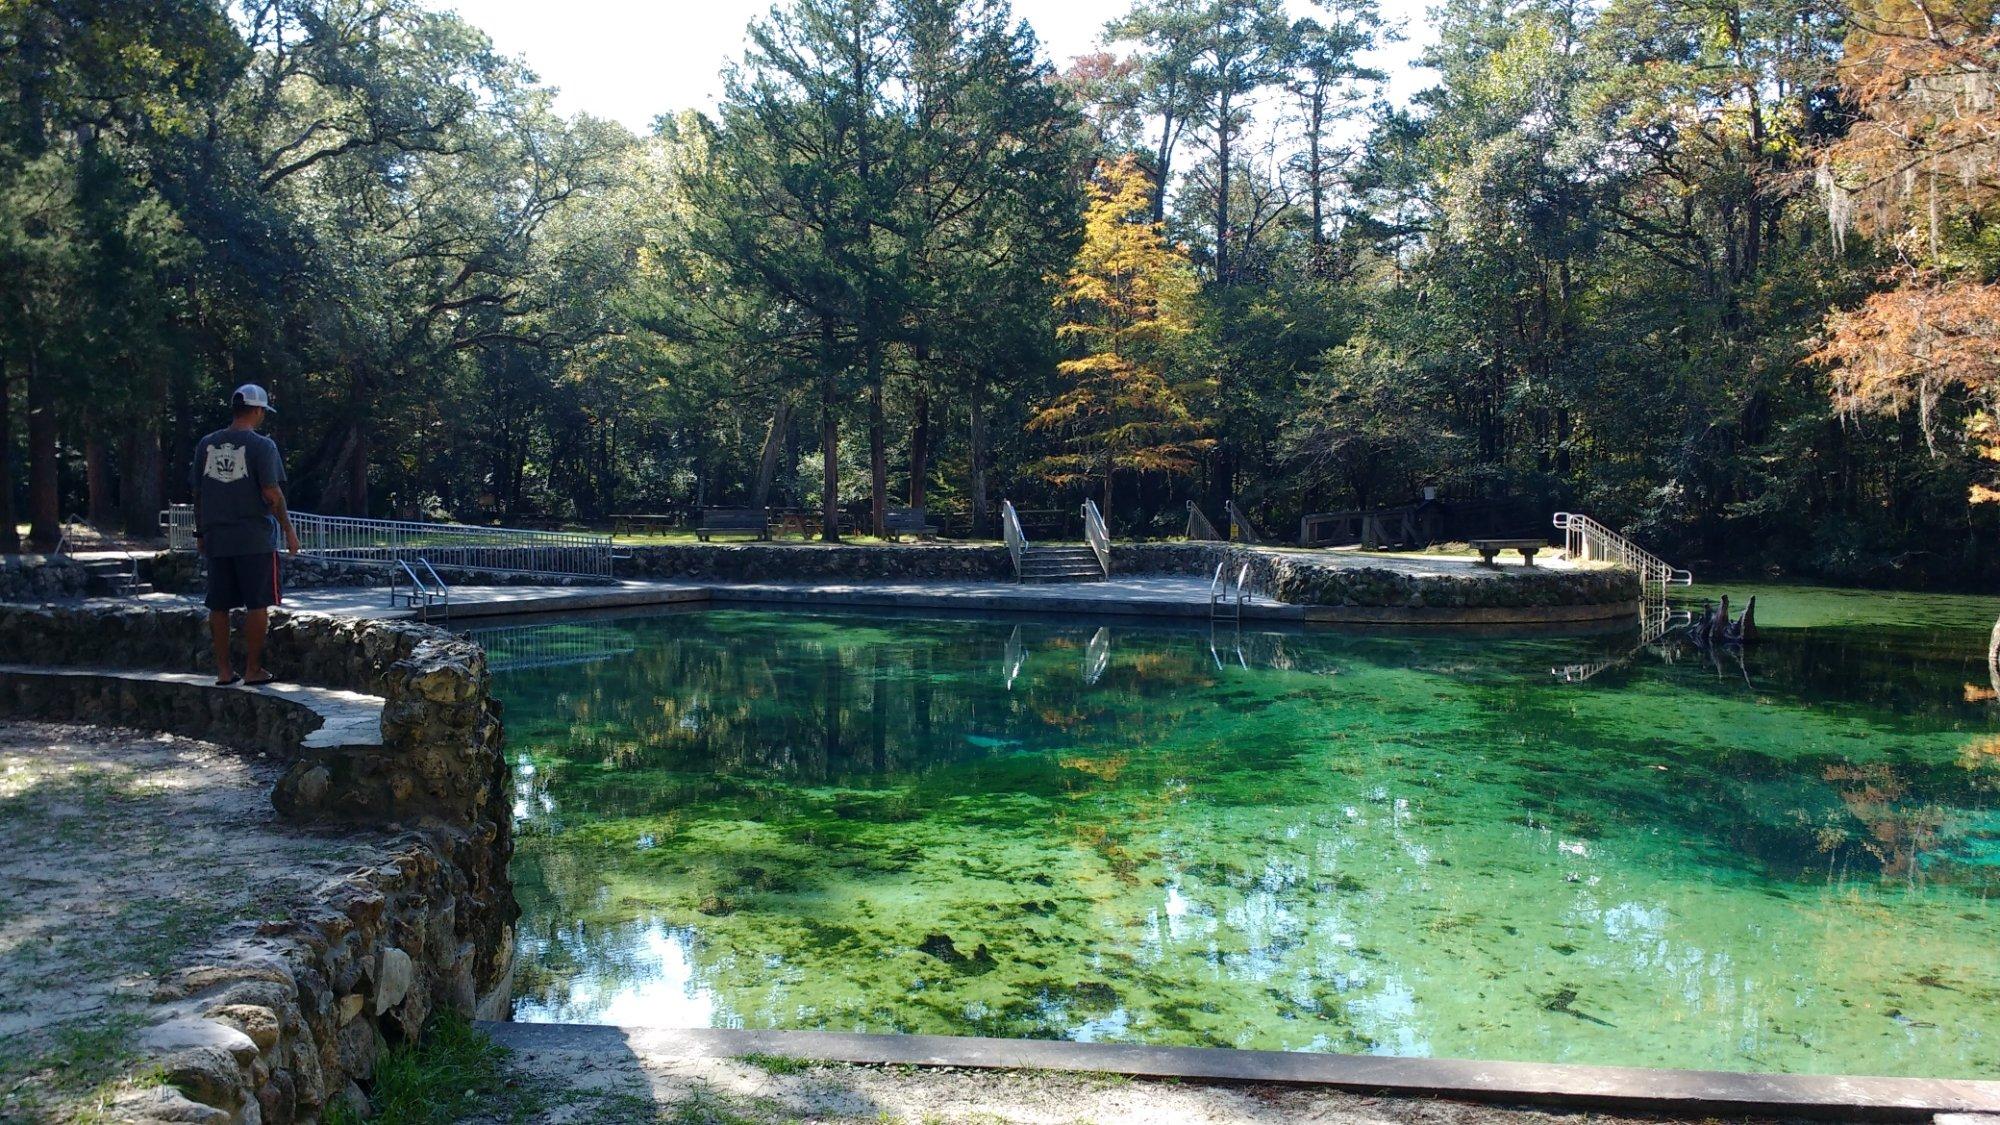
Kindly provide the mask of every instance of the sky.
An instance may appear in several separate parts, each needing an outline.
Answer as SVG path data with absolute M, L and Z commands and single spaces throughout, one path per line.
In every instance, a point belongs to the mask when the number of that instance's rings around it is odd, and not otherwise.
M 741 58 L 746 24 L 771 10 L 771 0 L 430 0 L 435 8 L 454 10 L 487 33 L 501 53 L 524 58 L 543 82 L 560 88 L 559 110 L 613 119 L 642 134 L 658 114 L 688 108 L 711 108 L 721 91 L 720 71 L 725 61 Z M 1094 50 L 1105 22 L 1130 10 L 1130 0 L 1012 0 L 1016 15 L 1028 21 L 1059 68 L 1074 56 Z M 1390 74 L 1390 96 L 1401 101 L 1426 84 L 1426 73 L 1409 63 L 1429 36 L 1422 0 L 1380 0 L 1385 22 L 1402 27 L 1407 40 L 1373 53 L 1366 61 Z M 1300 15 L 1307 9 L 1302 0 L 1287 0 Z

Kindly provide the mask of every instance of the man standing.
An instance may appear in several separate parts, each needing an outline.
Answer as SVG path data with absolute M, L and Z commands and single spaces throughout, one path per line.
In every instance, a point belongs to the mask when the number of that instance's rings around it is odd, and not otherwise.
M 198 548 L 209 566 L 206 598 L 218 684 L 264 684 L 276 679 L 262 665 L 269 607 L 279 602 L 278 535 L 282 531 L 285 548 L 295 556 L 300 549 L 281 487 L 286 478 L 275 442 L 257 432 L 272 408 L 263 387 L 246 383 L 232 394 L 232 424 L 201 439 L 195 448 L 191 472 Z M 233 671 L 230 649 L 230 610 L 245 608 L 246 667 L 241 675 Z

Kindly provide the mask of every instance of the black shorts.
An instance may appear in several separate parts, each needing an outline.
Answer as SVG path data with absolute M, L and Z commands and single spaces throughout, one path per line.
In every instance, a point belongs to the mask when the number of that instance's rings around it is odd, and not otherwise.
M 276 551 L 258 554 L 215 557 L 208 558 L 208 580 L 205 604 L 212 610 L 225 610 L 237 608 L 257 609 L 279 604 L 281 597 L 278 556 Z

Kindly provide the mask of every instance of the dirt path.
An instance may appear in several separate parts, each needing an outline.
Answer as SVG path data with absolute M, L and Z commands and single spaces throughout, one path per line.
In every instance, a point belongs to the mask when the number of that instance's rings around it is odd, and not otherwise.
M 67 1119 L 107 1099 L 156 977 L 235 922 L 279 917 L 309 888 L 364 856 L 357 845 L 280 826 L 268 798 L 279 766 L 191 739 L 113 728 L 0 721 L 0 1044 L 0 1121 Z

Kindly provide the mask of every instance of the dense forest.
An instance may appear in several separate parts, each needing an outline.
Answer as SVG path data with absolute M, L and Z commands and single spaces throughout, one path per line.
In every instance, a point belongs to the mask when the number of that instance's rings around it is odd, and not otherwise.
M 1423 60 L 1436 80 L 1406 106 L 1388 103 L 1364 53 L 1390 31 L 1368 0 L 1140 0 L 1105 28 L 1101 53 L 1052 61 L 1003 0 L 784 0 L 755 23 L 714 113 L 663 109 L 650 135 L 552 109 L 552 92 L 464 20 L 403 0 L 0 0 L 0 551 L 53 543 L 66 518 L 143 533 L 185 489 L 183 459 L 238 382 L 267 385 L 298 509 L 496 522 L 755 504 L 808 508 L 866 531 L 886 505 L 924 505 L 962 534 L 992 534 L 996 504 L 1053 509 L 1097 497 L 1118 536 L 1177 534 L 1193 499 L 1216 519 L 1230 500 L 1276 530 L 1311 512 L 1403 503 L 1425 490 L 1588 511 L 1681 562 L 1881 583 L 1978 582 L 2000 571 L 1991 479 L 2000 373 L 2000 26 L 1992 0 L 1604 0 L 1442 0 Z

